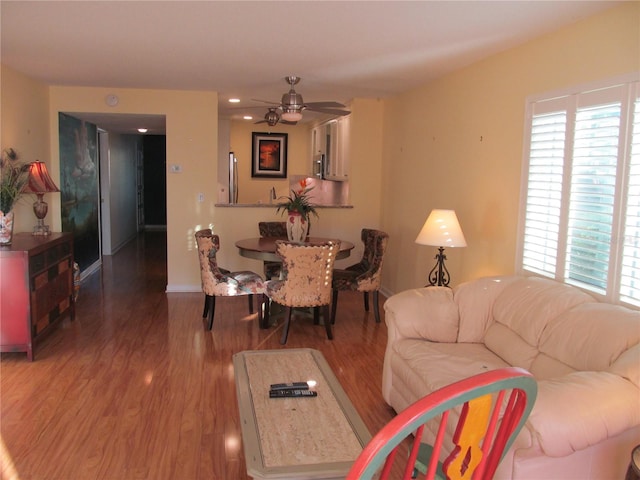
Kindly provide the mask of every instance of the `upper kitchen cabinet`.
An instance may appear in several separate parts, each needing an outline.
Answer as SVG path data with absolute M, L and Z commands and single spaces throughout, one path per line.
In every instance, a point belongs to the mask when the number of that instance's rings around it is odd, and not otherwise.
M 313 173 L 315 177 L 335 181 L 343 181 L 348 180 L 349 164 L 349 135 L 350 115 L 323 123 L 313 128 L 311 132 L 312 160 Z

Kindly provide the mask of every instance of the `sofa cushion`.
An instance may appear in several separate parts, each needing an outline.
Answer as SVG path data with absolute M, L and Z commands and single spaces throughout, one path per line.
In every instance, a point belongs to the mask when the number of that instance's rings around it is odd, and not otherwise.
M 460 319 L 459 323 L 458 342 L 464 343 L 482 342 L 486 331 L 493 322 L 492 310 L 495 299 L 510 283 L 525 280 L 515 276 L 497 276 L 488 277 L 461 284 L 454 288 L 454 299 L 458 306 Z
M 640 313 L 620 306 L 602 303 L 586 303 L 574 307 L 551 321 L 542 334 L 539 347 L 540 351 L 568 365 L 577 370 L 593 370 L 600 371 L 608 369 L 621 354 L 632 346 L 640 342 Z
M 394 375 L 400 377 L 406 385 L 410 385 L 412 392 L 416 399 L 461 379 L 490 370 L 510 366 L 491 352 L 482 344 L 472 344 L 427 342 L 423 340 L 405 339 L 395 343 L 393 347 L 394 352 L 392 364 Z
M 640 365 L 640 344 L 636 344 L 636 345 L 624 352 L 611 366 L 607 371 L 613 373 L 631 381 L 635 386 L 640 387 L 640 368 L 637 367 Z
M 485 336 L 484 342 L 487 348 L 499 356 L 512 366 L 515 366 L 530 370 L 532 364 L 538 353 L 538 349 L 530 345 L 525 341 L 514 331 L 499 323 L 494 323 L 489 329 Z
M 559 377 L 574 372 L 575 369 L 555 358 L 549 356 L 543 353 L 539 353 L 536 357 L 529 370 L 537 380 L 544 380 Z
M 547 279 L 529 277 L 522 281 L 514 282 L 507 286 L 504 290 L 496 299 L 493 309 L 494 320 L 516 332 L 522 339 L 532 346 L 538 346 L 541 335 L 548 323 L 563 312 L 576 305 L 587 302 L 596 302 L 591 296 L 573 287 Z
M 637 388 L 630 382 L 616 375 L 605 372 L 575 372 L 562 377 L 538 382 L 538 395 L 527 425 L 537 439 L 545 454 L 554 457 L 565 456 L 619 434 L 640 422 L 639 394 Z
M 389 323 L 395 319 L 402 320 L 394 323 L 401 337 L 425 339 L 440 342 L 456 342 L 458 327 L 458 308 L 453 299 L 453 294 L 451 289 L 444 287 L 429 287 L 405 291 L 392 296 L 384 303 L 384 308 L 390 318 Z

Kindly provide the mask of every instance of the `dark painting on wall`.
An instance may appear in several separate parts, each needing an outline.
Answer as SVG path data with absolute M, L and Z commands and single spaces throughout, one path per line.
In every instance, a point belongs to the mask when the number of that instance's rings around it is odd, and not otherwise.
M 279 178 L 287 178 L 287 145 L 288 133 L 272 133 L 252 132 L 252 177 Z
M 95 125 L 59 112 L 60 176 L 61 203 L 62 217 L 62 231 L 74 233 L 74 256 L 82 271 L 96 263 L 100 258 L 99 223 L 99 193 L 97 159 L 98 154 L 97 143 L 97 129 Z

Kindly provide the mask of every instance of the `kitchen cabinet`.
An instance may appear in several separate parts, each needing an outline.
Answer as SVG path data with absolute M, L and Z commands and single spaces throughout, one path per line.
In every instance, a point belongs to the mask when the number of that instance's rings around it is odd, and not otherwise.
M 320 124 L 312 129 L 311 133 L 312 135 L 311 146 L 312 144 L 312 156 L 325 155 L 327 150 L 326 145 L 327 140 L 326 137 L 326 124 Z
M 0 247 L 0 351 L 22 351 L 27 353 L 27 358 L 32 361 L 34 344 L 53 329 L 67 314 L 74 318 L 73 277 L 73 235 L 69 233 L 53 233 L 47 236 L 35 236 L 30 233 L 14 233 L 12 245 Z

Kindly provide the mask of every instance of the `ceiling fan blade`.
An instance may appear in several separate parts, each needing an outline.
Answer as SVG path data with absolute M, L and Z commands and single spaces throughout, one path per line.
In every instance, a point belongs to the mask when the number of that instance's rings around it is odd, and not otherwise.
M 326 108 L 314 108 L 308 107 L 305 109 L 311 111 L 315 112 L 322 113 L 339 116 L 343 116 L 348 115 L 351 113 L 350 111 L 334 109 Z
M 288 125 L 297 125 L 297 121 L 294 121 L 280 120 L 280 123 Z
M 278 106 L 282 105 L 278 102 L 267 101 L 259 99 L 250 99 L 253 101 L 265 103 L 277 106 Z
M 321 102 L 309 102 L 304 104 L 310 109 L 313 108 L 345 108 L 345 105 L 338 102 L 332 101 L 325 101 Z

